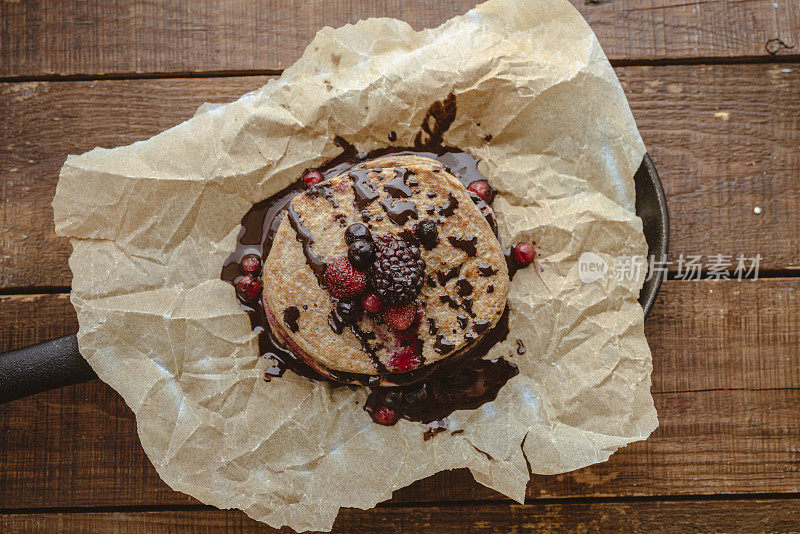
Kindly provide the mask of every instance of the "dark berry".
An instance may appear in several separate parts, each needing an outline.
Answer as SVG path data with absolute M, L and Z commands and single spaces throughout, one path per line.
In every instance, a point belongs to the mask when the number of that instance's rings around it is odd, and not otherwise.
M 245 274 L 258 274 L 261 270 L 261 260 L 259 256 L 255 254 L 248 254 L 242 258 L 240 263 L 241 271 Z
M 476 194 L 483 200 L 488 203 L 491 202 L 493 195 L 492 189 L 486 181 L 482 180 L 478 180 L 469 184 L 468 190 Z
M 427 397 L 427 392 L 424 384 L 416 389 L 410 390 L 405 393 L 405 400 L 407 405 L 411 407 L 415 407 L 419 406 L 424 402 Z
M 372 241 L 372 236 L 370 231 L 364 224 L 356 223 L 351 225 L 346 229 L 345 234 L 345 240 L 348 245 L 358 240 Z
M 330 294 L 336 298 L 351 298 L 360 294 L 365 289 L 366 281 L 364 273 L 356 269 L 351 265 L 346 256 L 336 256 L 330 259 L 326 268 L 324 277 L 326 286 Z
M 413 323 L 417 313 L 417 306 L 413 303 L 407 303 L 407 304 L 396 306 L 387 306 L 383 313 L 384 322 L 392 329 L 401 331 L 409 328 Z
M 373 420 L 379 424 L 387 426 L 390 426 L 396 423 L 398 419 L 397 413 L 390 408 L 385 406 L 381 406 L 374 411 L 372 415 Z
M 401 409 L 403 405 L 404 401 L 404 396 L 403 392 L 393 388 L 382 391 L 381 401 L 385 406 L 396 409 Z
M 251 301 L 257 299 L 260 295 L 262 291 L 262 283 L 260 279 L 250 274 L 248 274 L 241 277 L 236 283 L 236 291 L 240 298 L 245 301 Z
M 419 247 L 410 244 L 394 234 L 386 234 L 375 239 L 375 260 L 368 272 L 369 280 L 376 293 L 385 304 L 399 305 L 411 302 L 419 295 L 423 283 L 425 263 L 420 257 Z
M 347 323 L 353 323 L 360 315 L 361 310 L 359 308 L 354 302 L 346 300 L 340 300 L 336 306 L 336 311 L 340 318 Z
M 313 170 L 308 170 L 303 176 L 303 181 L 306 187 L 310 187 L 319 183 L 323 181 L 324 179 L 323 175 L 319 171 Z
M 375 260 L 375 248 L 370 242 L 363 240 L 356 240 L 348 248 L 348 258 L 351 264 L 358 269 L 364 271 L 368 270 L 371 267 Z
M 533 262 L 536 255 L 536 253 L 532 245 L 525 243 L 518 243 L 514 248 L 514 255 L 517 262 L 521 265 L 528 265 Z
M 369 293 L 362 297 L 361 304 L 363 309 L 371 313 L 377 313 L 381 311 L 383 307 L 382 303 L 376 294 L 372 293 Z
M 416 237 L 425 248 L 427 250 L 433 249 L 437 244 L 439 240 L 438 237 L 438 229 L 436 223 L 431 219 L 426 219 L 416 224 L 414 230 Z

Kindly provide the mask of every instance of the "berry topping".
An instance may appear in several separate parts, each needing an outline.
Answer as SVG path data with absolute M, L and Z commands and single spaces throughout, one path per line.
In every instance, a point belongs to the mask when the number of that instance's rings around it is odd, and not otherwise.
M 356 240 L 348 248 L 348 257 L 351 264 L 359 270 L 365 271 L 371 267 L 375 260 L 375 248 L 371 243 L 365 240 Z
M 392 352 L 387 362 L 387 366 L 390 370 L 395 371 L 403 372 L 411 370 L 419 366 L 421 362 L 411 347 L 402 347 Z
M 412 325 L 416 317 L 417 311 L 417 306 L 413 303 L 408 303 L 408 304 L 393 306 L 387 306 L 383 313 L 384 322 L 392 329 L 397 330 L 406 330 Z
M 487 203 L 491 202 L 493 195 L 493 190 L 486 181 L 482 180 L 478 180 L 469 184 L 468 190 L 474 193 Z
M 387 234 L 376 238 L 375 243 L 375 261 L 368 273 L 370 282 L 381 300 L 387 304 L 398 305 L 411 302 L 419 295 L 424 279 L 425 262 L 420 258 L 419 247 L 409 244 L 404 240 L 393 234 Z
M 245 301 L 251 301 L 257 299 L 260 295 L 262 291 L 262 283 L 260 279 L 250 274 L 248 274 L 241 277 L 236 283 L 236 291 L 240 298 Z
M 431 219 L 426 219 L 421 221 L 415 225 L 414 232 L 420 243 L 424 246 L 426 250 L 431 250 L 436 246 L 439 240 L 438 237 L 438 231 L 436 223 Z
M 518 243 L 514 248 L 514 256 L 517 262 L 521 265 L 527 265 L 533 262 L 536 255 L 536 253 L 532 245 L 525 243 Z
M 356 223 L 351 225 L 346 229 L 345 234 L 345 240 L 348 245 L 358 240 L 372 241 L 372 236 L 370 231 L 364 224 Z
M 245 274 L 258 274 L 261 270 L 261 261 L 259 256 L 255 254 L 248 254 L 242 258 L 240 263 L 241 271 Z
M 323 181 L 324 179 L 323 175 L 319 171 L 313 170 L 308 170 L 303 176 L 303 181 L 306 187 L 310 187 L 319 183 Z
M 396 423 L 399 418 L 396 412 L 390 408 L 385 406 L 382 406 L 377 409 L 371 414 L 374 421 L 379 424 L 387 426 L 390 426 Z
M 383 307 L 383 304 L 375 293 L 368 293 L 362 297 L 361 304 L 363 309 L 371 313 L 377 313 L 381 311 Z
M 336 311 L 340 318 L 347 323 L 352 323 L 356 321 L 362 312 L 354 302 L 346 300 L 342 300 L 337 303 L 336 307 Z
M 325 283 L 330 294 L 336 298 L 351 298 L 358 295 L 364 290 L 366 281 L 364 273 L 356 269 L 351 265 L 346 256 L 335 256 L 330 259 L 324 274 Z

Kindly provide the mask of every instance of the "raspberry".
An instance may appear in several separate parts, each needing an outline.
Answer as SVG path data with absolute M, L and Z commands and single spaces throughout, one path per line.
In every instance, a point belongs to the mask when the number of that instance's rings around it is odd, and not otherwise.
M 396 306 L 387 306 L 383 313 L 384 322 L 391 328 L 395 330 L 406 330 L 412 325 L 416 317 L 417 311 L 416 303 L 409 303 L 408 304 Z
M 240 298 L 245 301 L 251 301 L 257 299 L 260 295 L 262 291 L 262 283 L 260 279 L 250 274 L 248 274 L 241 277 L 236 283 L 236 290 Z
M 323 181 L 324 177 L 319 171 L 313 170 L 308 170 L 303 176 L 303 181 L 306 187 L 310 187 L 319 183 Z
M 375 422 L 382 425 L 390 426 L 396 423 L 398 419 L 397 413 L 390 408 L 385 406 L 381 406 L 372 413 L 372 417 Z
M 487 203 L 491 202 L 493 196 L 493 192 L 491 188 L 487 182 L 483 180 L 479 180 L 469 183 L 468 190 L 474 193 Z
M 329 292 L 333 297 L 342 299 L 355 297 L 365 290 L 366 280 L 364 273 L 357 270 L 351 265 L 346 256 L 334 256 L 328 263 L 324 276 L 326 285 Z
M 393 371 L 406 372 L 419 366 L 420 362 L 412 347 L 402 347 L 392 352 L 387 362 L 387 367 Z
M 514 248 L 514 255 L 517 262 L 521 265 L 527 265 L 533 262 L 536 255 L 535 251 L 531 245 L 527 243 L 518 243 Z
M 375 261 L 368 274 L 370 283 L 383 302 L 393 305 L 398 305 L 411 302 L 419 295 L 423 282 L 425 263 L 420 257 L 420 252 L 417 246 L 411 245 L 401 238 L 393 234 L 386 234 L 375 239 L 374 245 L 375 251 Z
M 261 261 L 258 255 L 254 254 L 248 254 L 243 257 L 240 263 L 241 271 L 245 274 L 251 273 L 254 274 L 258 274 L 261 269 Z
M 369 293 L 362 297 L 361 305 L 363 309 L 371 313 L 376 313 L 381 311 L 383 307 L 382 303 L 376 294 L 372 293 Z

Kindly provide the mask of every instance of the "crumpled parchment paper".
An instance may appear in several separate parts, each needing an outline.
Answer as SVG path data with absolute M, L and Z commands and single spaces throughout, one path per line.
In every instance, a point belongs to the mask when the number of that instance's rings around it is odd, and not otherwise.
M 80 350 L 102 380 L 115 387 L 135 413 L 142 446 L 162 478 L 173 488 L 220 508 L 240 508 L 256 520 L 297 530 L 330 529 L 340 507 L 368 508 L 390 497 L 393 491 L 442 470 L 469 467 L 476 480 L 522 503 L 530 472 L 554 475 L 606 460 L 620 446 L 645 438 L 658 425 L 650 391 L 651 356 L 643 331 L 643 312 L 636 300 L 644 275 L 582 284 L 578 275 L 578 257 L 587 250 L 612 263 L 617 256 L 647 255 L 641 222 L 634 212 L 633 176 L 645 152 L 620 84 L 588 25 L 566 0 L 492 0 L 438 27 L 418 32 L 397 19 L 371 19 L 337 29 L 322 28 L 299 61 L 279 78 L 227 105 L 205 106 L 191 119 L 148 140 L 109 150 L 100 148 L 66 159 L 53 203 L 57 233 L 72 238 L 72 301 L 78 313 Z M 253 204 L 286 186 L 306 168 L 316 166 L 341 152 L 332 139 L 339 134 L 363 151 L 386 145 L 389 131 L 397 132 L 397 145 L 411 145 L 430 104 L 453 91 L 457 99 L 457 118 L 443 140 L 481 158 L 482 170 L 499 192 L 495 205 L 502 243 L 536 240 L 544 270 L 524 269 L 513 280 L 510 298 L 510 336 L 488 354 L 514 360 L 522 371 L 501 390 L 496 400 L 474 411 L 457 411 L 445 421 L 447 431 L 423 441 L 424 425 L 403 420 L 391 428 L 374 424 L 362 408 L 367 392 L 309 381 L 290 373 L 266 383 L 256 338 L 231 286 L 219 279 L 222 264 L 234 247 L 241 217 Z M 515 353 L 517 338 L 528 348 L 525 355 Z

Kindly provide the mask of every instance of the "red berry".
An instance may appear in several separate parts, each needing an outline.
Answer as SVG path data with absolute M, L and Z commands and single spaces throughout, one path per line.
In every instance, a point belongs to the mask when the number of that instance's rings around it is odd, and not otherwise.
M 249 301 L 257 299 L 260 295 L 262 291 L 262 283 L 260 279 L 250 274 L 248 274 L 241 277 L 236 283 L 236 289 L 239 296 L 242 300 Z
M 387 306 L 383 313 L 383 318 L 386 324 L 391 328 L 395 330 L 407 330 L 413 323 L 417 313 L 417 308 L 415 302 L 402 305 L 394 306 Z
M 392 352 L 387 362 L 387 367 L 393 371 L 406 372 L 419 366 L 420 362 L 412 347 L 400 347 L 400 348 Z
M 383 308 L 383 304 L 375 293 L 368 293 L 362 297 L 361 305 L 363 309 L 369 312 L 374 313 L 380 312 Z
M 398 417 L 395 411 L 390 408 L 385 406 L 382 406 L 375 410 L 372 415 L 373 419 L 376 423 L 383 425 L 388 426 L 394 425 L 397 421 Z
M 515 246 L 514 251 L 514 255 L 517 262 L 522 265 L 527 265 L 533 262 L 536 255 L 536 253 L 532 245 L 525 243 L 520 243 Z
M 250 273 L 254 274 L 258 274 L 261 269 L 261 261 L 258 255 L 254 254 L 248 254 L 242 258 L 240 264 L 242 272 L 246 274 Z
M 346 256 L 334 256 L 329 262 L 325 271 L 325 283 L 329 292 L 333 297 L 342 299 L 355 297 L 364 291 L 366 283 L 365 273 L 357 270 L 351 265 Z
M 492 189 L 486 181 L 482 180 L 478 180 L 469 184 L 468 190 L 474 193 L 487 203 L 491 201 L 493 194 Z
M 310 187 L 319 183 L 323 181 L 324 179 L 323 175 L 319 171 L 313 170 L 308 170 L 303 176 L 303 180 L 306 187 Z

